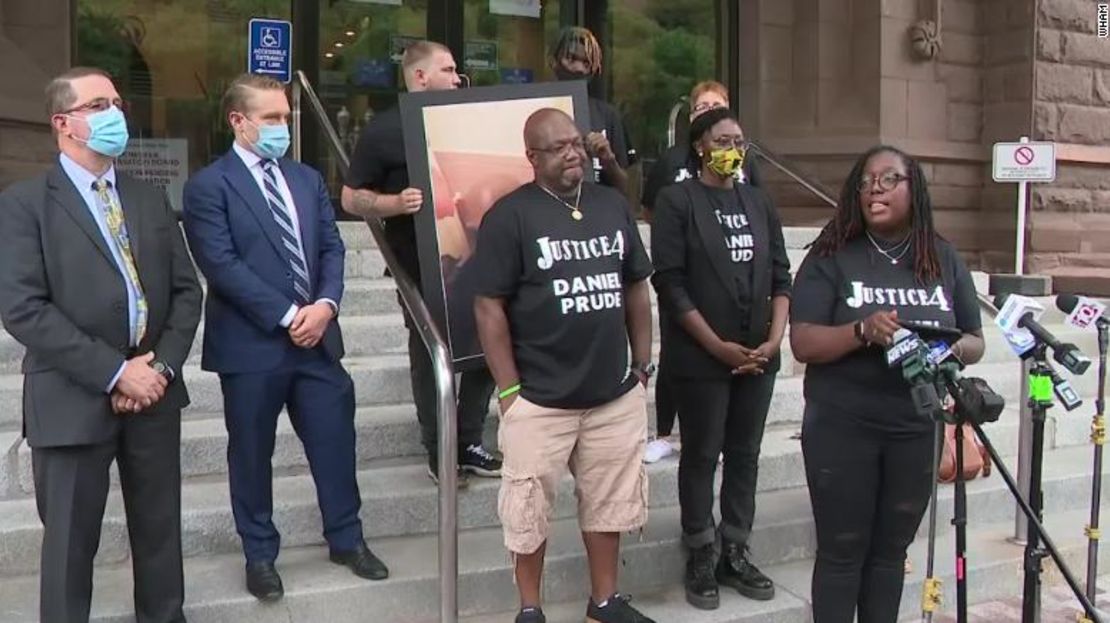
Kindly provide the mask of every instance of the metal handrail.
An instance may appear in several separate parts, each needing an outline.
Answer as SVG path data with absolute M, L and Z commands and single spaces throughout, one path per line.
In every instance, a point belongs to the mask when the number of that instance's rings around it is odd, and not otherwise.
M 836 207 L 838 202 L 826 188 L 819 182 L 809 178 L 788 164 L 786 160 L 757 141 L 749 140 L 749 149 L 771 164 L 780 171 L 808 190 L 831 207 Z
M 458 594 L 457 473 L 457 425 L 453 367 L 447 344 L 432 318 L 414 281 L 400 263 L 386 239 L 380 219 L 369 216 L 365 219 L 399 291 L 401 300 L 432 359 L 437 391 L 439 506 L 439 539 L 440 623 L 456 623 L 458 616 Z M 345 175 L 350 165 L 349 158 L 322 104 L 304 73 L 298 70 L 293 81 L 293 158 L 301 160 L 302 100 L 306 100 L 314 117 L 324 131 L 327 143 L 339 163 L 341 172 Z

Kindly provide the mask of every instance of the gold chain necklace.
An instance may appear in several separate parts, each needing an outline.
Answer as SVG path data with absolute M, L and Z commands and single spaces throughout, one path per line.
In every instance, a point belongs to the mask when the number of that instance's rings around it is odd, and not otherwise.
M 568 202 L 541 184 L 537 183 L 537 185 L 549 195 L 561 203 L 571 211 L 571 216 L 574 220 L 579 221 L 583 219 L 583 215 L 579 207 L 581 196 L 582 184 L 580 183 L 577 188 L 575 203 L 573 205 Z

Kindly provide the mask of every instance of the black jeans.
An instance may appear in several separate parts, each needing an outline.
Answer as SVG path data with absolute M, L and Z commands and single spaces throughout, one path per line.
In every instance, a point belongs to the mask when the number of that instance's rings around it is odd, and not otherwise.
M 438 447 L 437 397 L 435 377 L 431 359 L 426 348 L 417 331 L 410 328 L 408 346 L 413 397 L 421 430 L 421 441 L 433 461 Z M 485 422 L 495 384 L 491 375 L 486 368 L 460 373 L 456 389 L 457 399 L 458 442 L 460 448 L 481 444 Z
M 817 553 L 812 582 L 813 623 L 851 623 L 858 609 L 858 623 L 895 623 L 903 590 L 905 553 L 912 542 L 927 507 L 931 491 L 933 439 L 932 432 L 911 436 L 894 436 L 850 422 L 843 413 L 810 402 L 804 416 L 802 446 L 809 490 L 816 527 Z
M 655 407 L 657 427 L 656 431 L 657 437 L 668 437 L 672 434 L 674 424 L 677 414 L 677 408 L 674 397 L 673 381 L 670 377 L 668 366 L 660 365 L 656 379 L 655 392 Z
M 721 536 L 728 541 L 746 545 L 751 532 L 754 517 L 759 453 L 776 374 L 768 373 L 761 375 L 746 375 L 723 379 L 695 379 L 671 377 L 671 385 L 678 408 L 682 441 L 678 477 L 682 527 L 686 546 L 696 548 L 714 542 L 716 538 L 713 519 L 714 479 L 719 455 L 724 455 L 723 474 L 720 493 Z

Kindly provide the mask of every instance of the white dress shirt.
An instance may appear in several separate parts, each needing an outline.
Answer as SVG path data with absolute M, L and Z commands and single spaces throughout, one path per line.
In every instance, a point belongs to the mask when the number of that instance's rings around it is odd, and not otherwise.
M 304 247 L 301 237 L 301 229 L 295 203 L 292 194 L 279 166 L 275 166 L 273 171 L 281 198 L 285 205 L 287 213 L 293 224 L 301 256 L 305 258 Z M 238 142 L 233 142 L 233 149 L 247 167 L 263 195 L 265 197 L 264 176 L 263 168 L 265 160 L 252 151 L 241 146 Z M 280 321 L 280 326 L 288 329 L 300 308 L 294 302 Z M 315 301 L 327 303 L 336 315 L 338 313 L 338 303 L 328 298 L 322 298 Z

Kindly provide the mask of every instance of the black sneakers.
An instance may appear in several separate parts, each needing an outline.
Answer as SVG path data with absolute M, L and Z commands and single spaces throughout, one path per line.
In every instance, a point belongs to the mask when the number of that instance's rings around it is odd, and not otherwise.
M 746 549 L 736 543 L 724 542 L 716 573 L 718 584 L 734 588 L 743 596 L 756 600 L 770 600 L 774 598 L 775 591 L 773 582 L 748 560 Z
M 645 616 L 630 605 L 630 597 L 618 593 L 606 600 L 600 605 L 594 603 L 592 597 L 588 602 L 586 615 L 588 623 L 655 623 L 655 621 Z
M 496 458 L 480 445 L 470 445 L 459 450 L 459 465 L 461 470 L 483 477 L 497 478 L 501 476 L 502 461 Z
M 535 607 L 521 608 L 521 610 L 516 617 L 514 623 L 546 623 L 546 618 L 541 608 Z
M 689 603 L 698 609 L 713 610 L 719 608 L 719 589 L 714 570 L 714 545 L 710 543 L 702 547 L 690 550 L 684 579 L 686 598 Z

